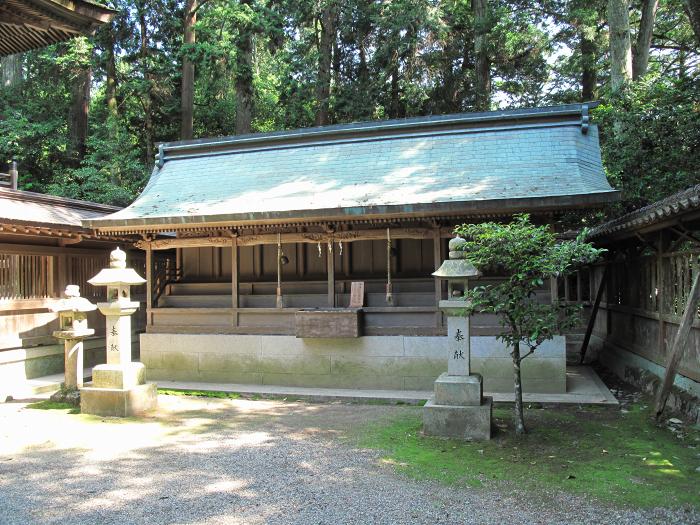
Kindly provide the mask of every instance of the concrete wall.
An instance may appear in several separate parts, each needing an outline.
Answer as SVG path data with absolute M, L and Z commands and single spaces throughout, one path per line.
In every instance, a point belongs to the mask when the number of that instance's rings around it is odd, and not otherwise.
M 173 380 L 294 386 L 372 389 L 431 390 L 436 377 L 447 368 L 447 337 L 369 336 L 352 339 L 299 339 L 292 336 L 188 334 L 141 333 L 141 360 L 146 365 L 148 380 Z M 565 338 L 560 336 L 543 344 L 533 356 L 527 358 L 522 365 L 524 390 L 528 392 L 556 393 L 566 391 L 565 360 Z M 484 376 L 484 389 L 491 392 L 509 392 L 513 391 L 512 362 L 506 348 L 492 336 L 472 336 L 472 369 Z

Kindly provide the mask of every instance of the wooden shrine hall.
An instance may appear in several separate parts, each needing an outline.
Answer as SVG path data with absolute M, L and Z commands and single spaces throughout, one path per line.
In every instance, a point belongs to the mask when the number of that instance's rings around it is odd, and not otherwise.
M 444 323 L 436 304 L 447 292 L 431 275 L 447 255 L 446 246 L 455 225 L 472 221 L 507 219 L 515 213 L 528 212 L 539 222 L 550 222 L 568 209 L 596 207 L 619 198 L 607 181 L 601 164 L 597 128 L 589 122 L 588 105 L 574 105 L 362 123 L 161 144 L 149 184 L 134 203 L 119 212 L 82 223 L 105 235 L 141 235 L 137 246 L 147 253 L 147 333 L 141 335 L 141 356 L 151 378 L 315 386 L 415 389 L 429 386 L 444 366 Z M 475 317 L 472 330 L 475 363 L 485 376 L 486 388 L 511 390 L 510 374 L 501 378 L 502 345 L 496 342 L 497 320 L 484 315 Z M 558 338 L 524 372 L 525 388 L 535 391 L 565 390 L 563 338 Z M 549 288 L 542 290 L 542 300 L 549 300 Z

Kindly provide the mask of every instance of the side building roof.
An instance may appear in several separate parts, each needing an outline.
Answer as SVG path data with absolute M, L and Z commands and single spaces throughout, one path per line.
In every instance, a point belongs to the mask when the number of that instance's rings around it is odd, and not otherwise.
M 87 225 L 105 232 L 166 231 L 181 228 L 383 218 L 465 216 L 596 206 L 619 198 L 607 182 L 601 162 L 597 127 L 588 121 L 588 105 L 575 105 L 430 117 L 352 124 L 162 144 L 151 179 L 142 194 L 128 207 L 109 216 L 83 221 Z
M 82 225 L 83 220 L 101 217 L 119 211 L 119 207 L 31 192 L 4 188 L 0 188 L 0 224 L 9 224 L 21 226 L 51 228 L 88 232 Z
M 615 239 L 633 236 L 637 233 L 655 231 L 676 224 L 680 221 L 697 221 L 700 216 L 700 185 L 695 185 L 672 195 L 592 228 L 589 233 L 589 238 L 594 239 Z

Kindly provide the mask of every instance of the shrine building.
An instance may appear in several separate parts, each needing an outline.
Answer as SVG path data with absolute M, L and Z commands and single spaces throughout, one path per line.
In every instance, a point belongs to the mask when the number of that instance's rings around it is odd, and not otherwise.
M 508 220 L 513 214 L 527 212 L 536 223 L 554 224 L 564 212 L 601 206 L 620 198 L 608 183 L 601 162 L 597 127 L 588 120 L 589 104 L 379 121 L 161 144 L 149 183 L 133 204 L 113 214 L 82 221 L 100 236 L 141 236 L 137 246 L 145 251 L 147 280 L 146 331 L 141 335 L 140 354 L 150 380 L 176 380 L 320 387 L 428 390 L 446 366 L 446 327 L 437 302 L 446 296 L 446 286 L 431 275 L 447 256 L 447 245 L 455 225 L 488 220 Z M 493 392 L 512 392 L 512 362 L 506 348 L 495 338 L 501 329 L 497 317 L 476 314 L 471 325 L 472 368 L 484 376 L 484 389 Z M 566 392 L 565 337 L 559 335 L 522 363 L 525 392 Z M 552 301 L 555 282 L 539 292 L 539 301 Z M 498 277 L 485 275 L 481 282 Z

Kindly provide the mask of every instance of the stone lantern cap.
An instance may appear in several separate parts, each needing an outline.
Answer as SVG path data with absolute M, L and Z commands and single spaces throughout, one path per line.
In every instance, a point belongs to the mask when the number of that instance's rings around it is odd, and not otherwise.
M 431 274 L 435 277 L 443 279 L 462 279 L 472 277 L 477 277 L 481 276 L 481 272 L 467 259 L 467 253 L 458 249 L 466 241 L 458 236 L 449 241 L 449 258 L 443 262 L 439 269 Z
M 110 267 L 102 270 L 88 282 L 93 285 L 98 286 L 137 285 L 145 283 L 147 281 L 140 276 L 131 268 L 126 268 L 126 253 L 117 247 L 110 255 Z
M 79 286 L 75 285 L 68 285 L 64 292 L 65 298 L 59 300 L 50 306 L 50 310 L 53 312 L 86 312 L 93 311 L 98 307 L 85 298 L 80 297 Z

